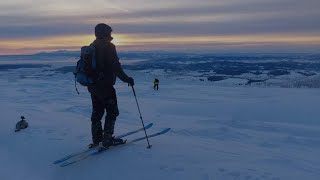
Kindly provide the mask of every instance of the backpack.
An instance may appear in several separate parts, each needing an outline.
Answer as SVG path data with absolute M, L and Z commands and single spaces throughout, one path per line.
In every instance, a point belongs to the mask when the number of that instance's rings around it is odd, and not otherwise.
M 80 60 L 78 60 L 76 68 L 74 72 L 75 78 L 75 87 L 78 94 L 80 94 L 79 93 L 76 86 L 76 82 L 77 82 L 83 86 L 91 86 L 95 84 L 98 77 L 97 69 L 97 65 L 95 53 L 95 47 L 91 45 L 92 46 L 83 46 L 81 49 L 81 53 Z

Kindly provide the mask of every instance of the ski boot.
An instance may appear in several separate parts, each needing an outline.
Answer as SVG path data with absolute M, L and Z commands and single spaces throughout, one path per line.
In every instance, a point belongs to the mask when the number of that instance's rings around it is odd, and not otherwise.
M 87 146 L 89 147 L 87 148 L 91 149 L 96 147 L 100 145 L 100 142 L 102 142 L 102 138 L 97 138 L 93 139 L 93 142 Z
M 88 145 L 88 148 L 91 149 L 96 147 L 99 146 L 99 143 L 92 143 Z
M 98 151 L 103 151 L 107 149 L 109 149 L 110 145 L 111 147 L 113 143 L 112 140 L 112 135 L 110 134 L 104 133 L 103 137 L 104 137 L 102 141 L 102 147 L 98 149 L 100 150 Z
M 127 143 L 125 142 L 127 141 L 120 138 L 118 138 L 112 137 L 112 146 L 116 146 L 119 145 Z
M 114 138 L 113 136 L 105 134 L 107 135 L 104 136 L 104 140 L 102 142 L 102 146 L 104 147 L 99 148 L 99 151 L 103 151 L 108 149 L 112 146 L 116 146 L 126 143 L 126 140 L 125 140 L 118 138 Z

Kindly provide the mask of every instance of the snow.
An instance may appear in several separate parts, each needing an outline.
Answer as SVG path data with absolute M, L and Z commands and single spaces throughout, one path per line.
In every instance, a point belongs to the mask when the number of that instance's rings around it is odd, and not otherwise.
M 160 82 L 159 91 L 154 91 L 152 86 L 154 76 L 143 72 L 127 71 L 127 73 L 135 78 L 137 97 L 145 123 L 153 122 L 154 126 L 147 132 L 152 133 L 167 127 L 173 128 L 169 133 L 150 139 L 153 148 L 149 150 L 145 141 L 114 149 L 100 155 L 63 168 L 52 164 L 52 162 L 68 154 L 82 150 L 91 142 L 90 127 L 91 104 L 89 95 L 84 87 L 78 86 L 81 95 L 76 94 L 72 73 L 63 74 L 55 73 L 41 76 L 45 68 L 36 68 L 32 69 L 18 69 L 7 71 L 0 71 L 0 104 L 1 110 L 0 133 L 0 180 L 57 180 L 118 179 L 160 180 L 167 179 L 199 179 L 203 180 L 220 179 L 225 180 L 238 179 L 242 180 L 257 179 L 261 180 L 294 179 L 317 180 L 320 175 L 320 131 L 319 112 L 320 93 L 318 89 L 303 89 L 240 87 L 224 87 L 162 76 L 159 70 Z M 118 134 L 142 127 L 131 88 L 118 80 L 116 87 L 120 112 L 114 133 Z M 15 134 L 14 128 L 21 115 L 25 115 L 30 127 Z M 143 136 L 143 132 L 133 137 Z

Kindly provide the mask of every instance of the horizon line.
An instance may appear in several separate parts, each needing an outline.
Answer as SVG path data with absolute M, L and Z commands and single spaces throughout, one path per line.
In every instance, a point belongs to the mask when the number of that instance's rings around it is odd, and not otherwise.
M 120 50 L 119 49 L 118 54 L 125 53 L 172 53 L 191 54 L 320 54 L 320 52 L 288 52 L 266 52 L 268 51 L 263 52 L 259 52 L 241 51 L 231 51 L 211 50 L 204 50 L 199 52 L 198 50 L 193 51 L 187 50 L 164 50 L 158 49 L 160 50 Z M 64 53 L 62 52 L 69 53 L 80 53 L 80 49 L 78 50 L 69 50 L 62 49 L 58 50 L 46 51 L 42 51 L 31 53 L 11 54 L 0 54 L 0 57 L 21 56 L 34 56 L 43 54 L 47 54 L 52 55 L 56 53 Z

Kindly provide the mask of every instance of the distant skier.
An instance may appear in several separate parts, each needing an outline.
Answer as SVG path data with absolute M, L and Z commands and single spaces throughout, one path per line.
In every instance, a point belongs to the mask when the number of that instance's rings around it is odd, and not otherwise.
M 159 88 L 159 80 L 156 78 L 155 77 L 154 84 L 154 90 L 158 90 Z
M 93 143 L 89 145 L 89 149 L 99 145 L 100 141 L 104 147 L 107 148 L 114 144 L 114 143 L 123 140 L 117 140 L 113 139 L 114 127 L 116 119 L 119 114 L 117 102 L 116 92 L 113 86 L 115 83 L 117 77 L 131 86 L 135 85 L 134 84 L 134 79 L 126 75 L 122 68 L 118 58 L 115 46 L 111 41 L 113 39 L 111 35 L 112 30 L 111 27 L 102 23 L 95 26 L 95 33 L 96 39 L 91 45 L 95 46 L 96 52 L 97 68 L 98 72 L 102 73 L 102 78 L 98 79 L 95 85 L 87 87 L 91 95 L 92 105 L 92 113 L 91 118 L 92 124 L 91 126 L 92 138 Z M 103 130 L 101 120 L 105 112 L 106 110 L 105 122 Z

